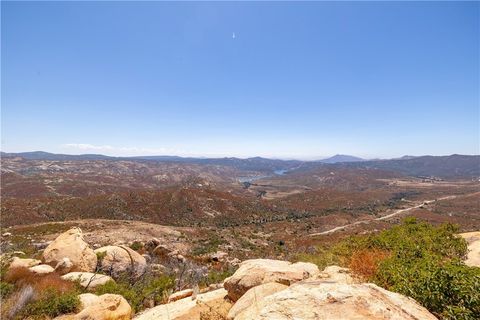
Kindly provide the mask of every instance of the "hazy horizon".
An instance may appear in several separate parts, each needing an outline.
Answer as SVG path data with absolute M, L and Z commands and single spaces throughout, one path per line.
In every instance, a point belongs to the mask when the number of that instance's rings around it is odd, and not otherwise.
M 354 154 L 342 153 L 327 155 L 322 155 L 310 157 L 274 157 L 254 155 L 248 156 L 236 156 L 225 154 L 197 155 L 188 155 L 166 154 L 141 154 L 117 156 L 115 155 L 110 155 L 103 153 L 56 153 L 43 150 L 19 151 L 12 152 L 0 150 L 0 152 L 9 153 L 28 153 L 43 152 L 57 154 L 77 156 L 94 155 L 123 158 L 136 157 L 163 157 L 161 156 L 170 157 L 180 157 L 187 158 L 189 157 L 202 159 L 221 158 L 235 158 L 244 159 L 260 157 L 275 160 L 283 160 L 312 161 L 323 160 L 338 156 L 351 156 L 361 158 L 364 160 L 381 160 L 398 159 L 404 157 L 441 156 L 450 156 L 454 155 L 471 156 L 480 156 L 480 154 L 462 154 L 458 153 L 440 154 L 435 155 L 429 154 L 418 154 L 420 155 L 407 154 L 397 157 L 388 158 L 382 157 L 362 157 Z
M 366 158 L 395 158 L 408 155 L 480 154 L 480 51 L 480 2 L 224 2 L 2 2 L 1 149 L 7 153 L 37 150 L 66 154 L 84 154 L 93 153 L 117 156 L 151 155 L 261 157 L 289 159 L 321 159 L 337 154 L 346 154 Z

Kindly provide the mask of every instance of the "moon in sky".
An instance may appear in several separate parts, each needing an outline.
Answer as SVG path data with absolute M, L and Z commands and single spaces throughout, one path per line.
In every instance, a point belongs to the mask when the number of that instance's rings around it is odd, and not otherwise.
M 232 39 L 235 39 L 236 37 L 235 32 L 233 32 L 232 35 Z

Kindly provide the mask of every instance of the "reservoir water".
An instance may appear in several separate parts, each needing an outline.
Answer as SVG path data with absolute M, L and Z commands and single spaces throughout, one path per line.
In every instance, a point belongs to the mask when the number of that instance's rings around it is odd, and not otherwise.
M 258 180 L 271 177 L 278 175 L 283 175 L 289 171 L 289 169 L 277 169 L 279 170 L 275 170 L 273 174 L 264 175 L 248 176 L 242 177 L 238 177 L 237 179 L 240 183 L 244 183 L 246 182 L 251 183 L 257 180 Z

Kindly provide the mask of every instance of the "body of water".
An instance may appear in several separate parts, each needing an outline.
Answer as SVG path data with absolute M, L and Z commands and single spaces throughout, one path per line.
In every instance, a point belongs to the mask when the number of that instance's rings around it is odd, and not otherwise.
M 257 180 L 258 180 L 271 177 L 278 175 L 283 175 L 289 171 L 289 169 L 278 169 L 280 170 L 275 170 L 273 174 L 266 175 L 248 176 L 244 177 L 240 177 L 237 179 L 240 183 L 244 183 L 246 182 L 251 183 Z

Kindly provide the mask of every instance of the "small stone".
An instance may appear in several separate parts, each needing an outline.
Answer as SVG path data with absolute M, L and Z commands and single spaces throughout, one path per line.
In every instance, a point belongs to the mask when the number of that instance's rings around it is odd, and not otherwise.
M 168 301 L 169 303 L 175 301 L 191 296 L 192 296 L 193 292 L 193 290 L 191 289 L 187 289 L 180 291 L 176 292 L 169 296 Z
M 49 265 L 44 264 L 40 264 L 29 268 L 29 270 L 35 273 L 40 274 L 44 274 L 51 273 L 55 271 L 55 269 Z

